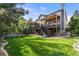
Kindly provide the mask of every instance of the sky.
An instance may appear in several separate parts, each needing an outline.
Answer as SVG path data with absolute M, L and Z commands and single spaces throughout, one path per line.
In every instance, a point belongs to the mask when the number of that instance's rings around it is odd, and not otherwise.
M 61 8 L 61 4 L 59 3 L 25 3 L 27 4 L 17 5 L 17 7 L 21 7 L 25 9 L 25 10 L 29 10 L 29 14 L 24 15 L 24 19 L 25 17 L 28 21 L 29 18 L 33 18 L 31 19 L 36 20 L 39 16 L 41 14 L 45 14 L 46 15 L 54 12 L 55 11 L 62 9 Z M 79 3 L 65 3 L 65 8 L 68 20 L 71 16 L 72 16 L 74 11 L 77 10 L 79 10 Z

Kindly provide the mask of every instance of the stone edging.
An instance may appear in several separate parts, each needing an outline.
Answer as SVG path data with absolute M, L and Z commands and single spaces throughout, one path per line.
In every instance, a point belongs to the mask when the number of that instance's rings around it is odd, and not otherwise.
M 79 42 L 75 43 L 74 42 L 73 47 L 74 49 L 79 52 Z
M 1 39 L 5 39 L 5 37 L 14 37 L 19 36 L 23 36 L 25 34 L 8 34 L 6 35 L 1 37 Z M 4 52 L 7 57 L 8 55 L 8 54 L 6 50 L 3 48 L 9 43 L 7 42 L 4 43 L 0 43 L 1 44 L 2 44 L 2 47 L 0 49 Z
M 4 55 L 8 56 L 8 54 L 4 48 L 8 43 L 7 41 L 6 43 L 2 43 L 2 45 L 1 50 L 6 54 Z

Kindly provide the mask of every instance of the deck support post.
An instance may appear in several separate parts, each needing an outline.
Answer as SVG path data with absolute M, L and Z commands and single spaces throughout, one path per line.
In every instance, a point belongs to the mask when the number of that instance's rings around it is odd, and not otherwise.
M 57 15 L 56 17 L 56 34 L 57 32 Z

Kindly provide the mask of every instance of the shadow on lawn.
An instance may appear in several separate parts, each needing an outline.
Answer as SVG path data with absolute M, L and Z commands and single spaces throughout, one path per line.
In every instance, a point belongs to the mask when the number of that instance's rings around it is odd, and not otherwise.
M 8 40 L 8 45 L 5 46 L 5 50 L 7 51 L 10 56 L 21 56 L 24 55 L 20 52 L 21 50 L 21 48 L 20 48 L 22 45 L 18 39 L 18 41 L 16 40 L 12 40 L 14 39 L 10 40 L 12 39 Z
M 64 49 L 67 48 L 68 48 L 72 47 L 64 44 L 51 43 L 43 42 L 36 42 L 29 40 L 29 41 L 25 43 L 31 48 L 33 52 L 37 54 L 39 56 L 68 56 L 67 53 L 65 53 Z M 30 43 L 29 44 L 29 42 L 30 42 Z M 26 53 L 27 53 L 27 52 L 26 51 Z
M 34 52 L 36 55 L 41 56 L 68 56 L 67 52 L 64 51 L 66 47 L 66 49 L 73 48 L 71 46 L 63 44 L 54 43 L 42 42 L 38 42 L 34 40 L 28 39 L 23 39 L 26 41 L 15 40 L 17 39 L 13 40 L 9 40 L 9 44 L 5 47 L 9 53 L 9 55 L 18 56 L 23 56 L 23 53 L 20 51 L 24 49 L 20 48 L 26 45 L 31 48 L 32 52 Z M 30 55 L 28 50 L 24 50 L 24 53 L 27 53 L 27 56 L 29 53 L 29 56 L 34 56 L 32 55 L 34 54 Z

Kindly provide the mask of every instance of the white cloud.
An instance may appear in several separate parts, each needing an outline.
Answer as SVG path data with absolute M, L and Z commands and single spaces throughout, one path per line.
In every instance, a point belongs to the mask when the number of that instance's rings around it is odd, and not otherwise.
M 40 10 L 45 11 L 47 10 L 47 8 L 43 6 L 42 7 L 41 5 Z
M 32 12 L 34 10 L 31 8 L 27 7 L 23 9 L 28 10 L 30 11 L 28 12 Z
M 30 17 L 34 19 L 32 20 L 36 20 L 39 16 L 40 14 L 44 14 L 46 12 L 47 8 L 43 6 L 41 6 L 39 11 L 36 11 L 38 10 L 33 8 L 33 7 L 24 6 L 25 8 L 23 9 L 28 10 L 29 10 L 29 14 L 25 15 L 24 18 L 29 19 Z M 28 5 L 28 4 L 27 3 L 27 5 Z
M 32 5 L 27 3 L 25 4 L 19 5 L 19 7 L 21 7 L 25 9 L 25 10 L 29 10 L 31 13 L 33 10 L 33 8 L 29 6 Z
M 29 19 L 30 17 L 34 19 L 32 20 L 35 20 L 39 17 L 40 13 L 41 12 L 33 11 L 30 13 L 25 15 L 24 18 Z
M 37 16 L 38 16 L 42 13 L 38 12 L 33 12 L 32 15 Z
M 67 16 L 68 22 L 70 21 L 71 16 Z

